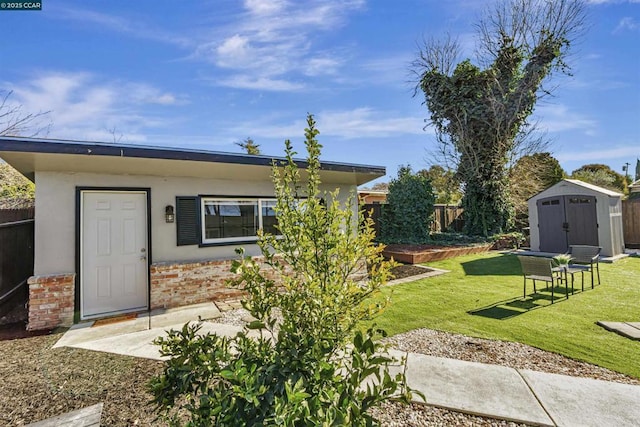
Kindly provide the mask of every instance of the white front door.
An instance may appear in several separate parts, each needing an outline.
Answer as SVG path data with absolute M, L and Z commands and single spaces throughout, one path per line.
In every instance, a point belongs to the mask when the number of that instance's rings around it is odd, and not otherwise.
M 81 264 L 81 315 L 83 319 L 113 314 L 147 309 L 148 304 L 147 221 L 147 196 L 145 192 L 127 191 L 81 191 L 81 246 L 80 250 Z

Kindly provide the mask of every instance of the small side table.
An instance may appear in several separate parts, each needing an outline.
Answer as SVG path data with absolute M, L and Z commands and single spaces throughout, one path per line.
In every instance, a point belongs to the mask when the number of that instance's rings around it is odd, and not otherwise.
M 574 294 L 575 291 L 574 286 L 574 274 L 580 272 L 582 275 L 582 291 L 584 291 L 584 270 L 568 265 L 569 266 L 564 266 L 562 267 L 567 285 L 568 287 L 568 277 L 570 274 L 571 278 L 571 285 L 572 289 L 571 293 Z

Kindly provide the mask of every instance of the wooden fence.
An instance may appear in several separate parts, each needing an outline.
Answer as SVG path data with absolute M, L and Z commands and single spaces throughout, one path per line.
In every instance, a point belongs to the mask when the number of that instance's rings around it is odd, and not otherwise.
M 0 224 L 8 222 L 21 221 L 21 220 L 32 219 L 34 218 L 34 207 L 28 207 L 30 208 L 10 209 L 0 209 Z
M 27 300 L 27 279 L 33 275 L 34 257 L 34 213 L 33 208 L 25 209 L 0 210 L 0 318 L 8 312 L 17 304 Z
M 461 232 L 464 226 L 463 213 L 463 208 L 456 206 L 438 204 L 433 207 L 435 208 L 433 221 L 431 227 L 431 232 Z
M 441 232 L 445 231 L 450 232 L 461 232 L 464 226 L 464 222 L 462 216 L 463 210 L 460 206 L 441 205 L 439 204 L 434 206 L 434 215 L 431 227 L 431 232 Z M 371 217 L 374 223 L 374 229 L 377 235 L 379 235 L 380 229 L 380 220 L 385 204 L 364 204 L 365 217 Z
M 630 200 L 622 200 L 622 214 L 624 238 L 625 246 L 628 248 L 640 248 L 640 199 L 634 199 Z

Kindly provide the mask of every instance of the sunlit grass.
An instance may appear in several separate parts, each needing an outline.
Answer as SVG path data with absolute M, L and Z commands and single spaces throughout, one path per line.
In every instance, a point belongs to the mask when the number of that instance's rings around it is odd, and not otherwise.
M 563 288 L 555 288 L 555 303 L 550 305 L 550 292 L 539 284 L 537 296 L 532 297 L 533 288 L 529 280 L 527 287 L 528 298 L 523 301 L 522 277 L 516 256 L 492 253 L 460 257 L 426 265 L 448 270 L 451 273 L 383 289 L 384 293 L 392 292 L 392 302 L 382 315 L 375 320 L 376 325 L 383 328 L 391 335 L 419 328 L 428 328 L 486 338 L 520 342 L 576 359 L 582 360 L 640 378 L 640 341 L 632 341 L 595 325 L 598 320 L 640 322 L 640 258 L 627 258 L 612 264 L 600 264 L 602 284 L 591 289 L 590 276 L 585 274 L 585 292 L 580 292 L 580 275 L 576 275 L 576 293 L 565 300 Z

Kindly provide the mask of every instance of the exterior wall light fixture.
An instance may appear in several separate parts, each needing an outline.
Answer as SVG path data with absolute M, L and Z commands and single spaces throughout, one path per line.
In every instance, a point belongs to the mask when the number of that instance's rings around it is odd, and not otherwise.
M 166 223 L 173 223 L 175 220 L 174 207 L 171 205 L 167 205 L 165 208 L 165 217 Z

